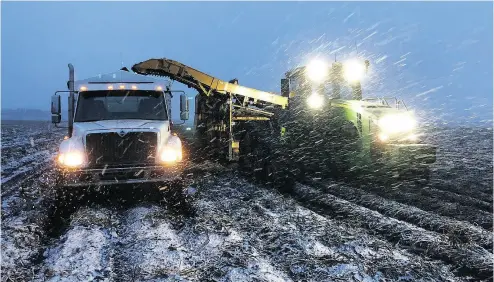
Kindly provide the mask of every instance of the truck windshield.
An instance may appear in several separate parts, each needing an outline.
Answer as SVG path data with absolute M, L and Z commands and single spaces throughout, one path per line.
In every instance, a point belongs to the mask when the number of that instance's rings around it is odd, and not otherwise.
M 76 112 L 74 122 L 85 122 L 103 120 L 130 119 L 161 120 L 166 120 L 168 119 L 163 92 L 142 90 L 111 90 L 107 91 L 93 91 L 83 92 L 79 94 Z

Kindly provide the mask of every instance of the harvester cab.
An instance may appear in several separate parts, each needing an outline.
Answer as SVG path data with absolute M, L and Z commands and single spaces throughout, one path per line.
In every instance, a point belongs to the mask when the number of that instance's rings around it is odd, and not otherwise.
M 362 100 L 362 91 L 361 80 L 367 72 L 370 65 L 368 60 L 363 61 L 359 60 L 350 60 L 344 63 L 334 62 L 330 67 L 323 60 L 313 60 L 306 66 L 299 67 L 285 73 L 285 78 L 281 79 L 281 96 L 293 98 L 300 96 L 306 98 L 307 105 L 311 108 L 316 109 L 322 108 L 323 101 L 327 99 L 341 99 L 342 93 L 342 88 L 346 87 L 350 87 L 352 95 L 352 100 Z M 331 85 L 331 90 L 327 89 Z

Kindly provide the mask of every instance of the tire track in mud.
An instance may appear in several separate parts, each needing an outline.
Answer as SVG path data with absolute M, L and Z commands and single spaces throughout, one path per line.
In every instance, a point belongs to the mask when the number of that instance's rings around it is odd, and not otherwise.
M 133 205 L 138 205 L 142 202 L 148 205 L 158 205 L 155 192 L 140 198 L 135 196 L 135 191 L 144 192 L 148 190 L 131 190 L 131 186 L 119 191 L 112 191 L 112 189 L 98 189 L 94 191 L 86 191 L 66 196 L 68 202 L 53 203 L 50 223 L 45 227 L 49 237 L 45 241 L 45 251 L 38 261 L 37 266 L 37 281 L 43 281 L 47 278 L 56 281 L 85 281 L 94 280 L 119 281 L 120 274 L 116 266 L 120 265 L 117 254 L 121 248 L 122 241 L 119 235 L 125 228 L 122 224 L 125 220 L 126 211 L 133 209 Z M 120 193 L 126 191 L 131 193 Z M 126 264 L 127 268 L 132 267 Z
M 460 205 L 474 207 L 480 210 L 492 213 L 493 209 L 493 204 L 486 201 L 464 195 L 458 194 L 454 192 L 446 190 L 442 190 L 433 188 L 432 189 L 431 185 L 421 188 L 421 193 L 426 196 L 433 198 L 443 199 L 443 200 L 448 202 L 462 204 Z
M 349 182 L 348 184 L 354 186 L 382 197 L 386 199 L 395 201 L 404 204 L 416 207 L 425 211 L 431 212 L 458 220 L 462 221 L 466 221 L 479 226 L 487 230 L 491 230 L 493 225 L 493 217 L 491 213 L 476 208 L 476 207 L 469 205 L 464 205 L 454 202 L 443 201 L 445 200 L 438 195 L 430 195 L 429 190 L 411 186 L 406 183 L 401 183 L 390 188 L 371 184 L 366 184 Z
M 479 201 L 486 202 L 490 204 L 490 209 L 492 209 L 493 198 L 492 194 L 485 193 L 479 189 L 470 187 L 464 187 L 467 185 L 461 185 L 444 183 L 444 181 L 436 181 L 433 185 L 438 190 L 448 192 L 452 192 L 464 196 L 475 199 Z
M 24 281 L 32 279 L 38 268 L 37 263 L 42 259 L 43 247 L 47 237 L 46 231 L 49 227 L 50 221 L 47 200 L 50 196 L 49 186 L 47 186 L 41 172 L 22 180 L 16 185 L 6 185 L 1 187 L 8 189 L 7 196 L 2 196 L 2 281 Z
M 332 182 L 326 182 L 318 184 L 310 183 L 314 186 L 320 188 L 322 192 L 326 192 L 338 197 L 369 209 L 377 211 L 382 214 L 399 220 L 408 222 L 424 229 L 448 236 L 451 242 L 466 243 L 472 243 L 480 245 L 488 251 L 492 251 L 493 243 L 492 233 L 468 223 L 455 220 L 442 216 L 424 211 L 415 207 L 402 204 L 368 193 L 363 190 L 346 185 L 342 183 Z
M 54 161 L 54 157 L 58 146 L 52 141 L 56 138 L 60 138 L 63 134 L 59 131 L 47 133 L 40 133 L 41 136 L 47 134 L 46 141 L 39 143 L 38 140 L 31 137 L 31 141 L 26 144 L 17 146 L 13 145 L 9 148 L 2 148 L 2 186 L 17 181 L 24 181 L 24 178 L 28 178 L 32 177 L 31 172 L 37 175 L 48 170 L 50 166 L 50 163 Z M 5 192 L 2 192 L 2 196 L 4 196 Z
M 46 230 L 49 223 L 49 208 L 47 201 L 51 196 L 49 167 L 44 156 L 52 149 L 54 143 L 44 143 L 38 144 L 38 136 L 44 136 L 50 139 L 58 136 L 58 132 L 37 132 L 29 134 L 22 125 L 19 131 L 23 134 L 15 134 L 16 130 L 6 125 L 2 127 L 2 221 L 1 225 L 2 239 L 2 281 L 26 281 L 31 279 L 37 270 L 37 262 L 42 259 L 43 244 L 46 237 Z M 9 131 L 15 133 L 8 135 Z M 11 147 L 5 148 L 6 144 Z M 24 146 L 22 150 L 18 148 Z
M 462 194 L 459 194 L 453 191 L 447 189 L 447 187 L 439 183 L 437 179 L 433 179 L 428 185 L 421 187 L 417 187 L 413 185 L 408 185 L 407 183 L 396 188 L 400 190 L 412 193 L 417 193 L 432 199 L 441 199 L 441 201 L 458 204 L 459 205 L 469 207 L 474 207 L 482 211 L 489 212 L 491 213 L 493 209 L 492 201 L 487 201 Z
M 311 187 L 301 184 L 297 184 L 294 189 L 294 196 L 303 203 L 310 204 L 313 209 L 316 209 L 323 214 L 332 218 L 339 219 L 352 225 L 362 227 L 391 242 L 396 243 L 404 248 L 421 255 L 441 260 L 456 267 L 458 275 L 463 276 L 472 276 L 478 279 L 487 279 L 492 276 L 493 255 L 478 245 L 472 244 L 461 244 L 455 245 L 451 244 L 445 236 L 437 234 L 398 220 L 386 217 L 377 212 L 351 203 L 331 195 L 327 195 Z
M 110 276 L 111 272 L 112 254 L 112 227 L 114 214 L 113 210 L 101 207 L 82 207 L 70 216 L 70 223 L 67 229 L 57 237 L 53 237 L 47 245 L 35 281 L 95 281 L 107 280 Z

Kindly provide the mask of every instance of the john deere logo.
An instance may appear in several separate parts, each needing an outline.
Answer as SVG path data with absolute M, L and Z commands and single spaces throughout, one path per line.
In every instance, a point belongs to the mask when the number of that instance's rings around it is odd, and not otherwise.
M 127 133 L 123 130 L 122 129 L 119 133 L 118 131 L 118 135 L 121 137 L 125 136 L 126 134 Z

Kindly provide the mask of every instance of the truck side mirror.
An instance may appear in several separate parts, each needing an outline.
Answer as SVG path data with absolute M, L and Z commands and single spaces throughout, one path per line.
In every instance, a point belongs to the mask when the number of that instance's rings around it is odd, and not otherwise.
M 283 78 L 285 79 L 281 79 L 281 95 L 288 98 L 290 93 L 289 80 L 290 79 Z
M 181 94 L 180 97 L 180 116 L 181 120 L 185 120 L 184 121 L 189 119 L 189 102 L 188 98 L 186 94 Z
M 57 124 L 61 122 L 61 98 L 60 96 L 55 94 L 51 98 L 51 117 L 52 123 Z

